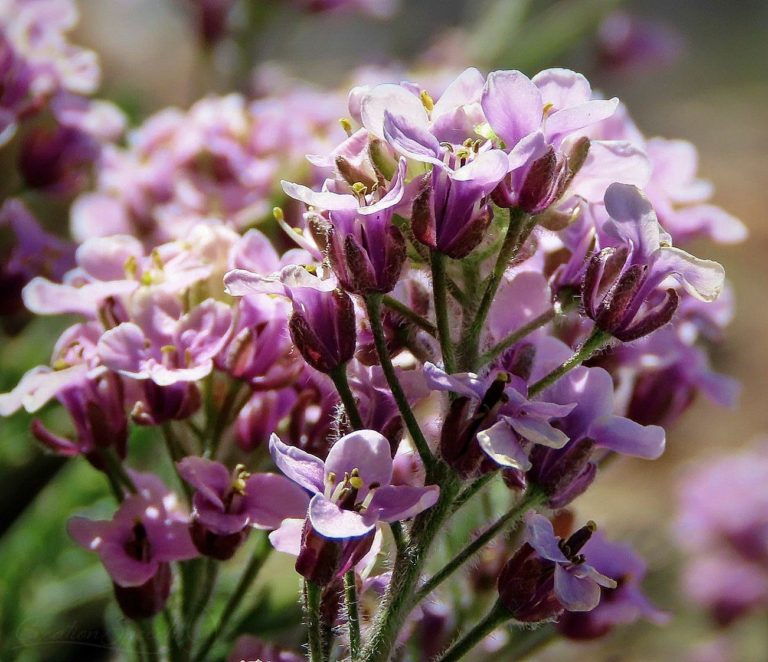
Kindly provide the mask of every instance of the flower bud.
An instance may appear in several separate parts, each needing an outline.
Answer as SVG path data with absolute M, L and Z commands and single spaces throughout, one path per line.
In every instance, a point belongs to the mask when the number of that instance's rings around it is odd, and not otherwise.
M 353 357 L 356 345 L 356 334 L 354 306 L 350 296 L 341 290 L 324 291 L 302 288 L 302 296 L 295 295 L 293 311 L 289 324 L 291 338 L 307 363 L 314 368 L 325 373 L 329 373 L 347 362 Z
M 545 492 L 549 498 L 549 505 L 553 508 L 562 508 L 586 490 L 594 479 L 596 472 L 596 465 L 590 461 L 595 443 L 587 438 L 576 442 L 571 442 L 561 449 L 552 449 L 541 446 L 535 446 L 531 453 L 532 468 L 528 473 L 528 479 Z
M 320 586 L 326 586 L 357 564 L 370 549 L 373 542 L 374 533 L 358 538 L 350 540 L 334 540 L 323 537 L 316 533 L 307 518 L 304 525 L 300 549 L 295 566 L 296 571 L 306 579 Z
M 144 389 L 144 401 L 137 402 L 131 413 L 131 417 L 138 425 L 155 426 L 171 420 L 183 420 L 195 413 L 201 404 L 201 398 L 200 391 L 194 383 L 186 382 L 179 382 L 166 386 L 159 386 L 151 380 L 144 380 L 142 384 Z
M 567 159 L 558 156 L 551 145 L 546 153 L 532 164 L 524 180 L 518 196 L 518 206 L 529 214 L 538 214 L 549 207 L 560 198 L 571 175 L 568 166 Z
M 231 558 L 239 548 L 245 540 L 249 532 L 249 528 L 245 528 L 232 534 L 219 534 L 207 528 L 197 519 L 193 518 L 190 527 L 190 534 L 193 542 L 198 551 L 202 554 L 220 561 L 225 561 Z
M 627 266 L 628 250 L 624 248 L 606 248 L 593 255 L 586 269 L 582 285 L 582 298 L 587 316 L 594 320 L 598 328 L 625 342 L 638 339 L 667 324 L 679 306 L 679 296 L 673 288 L 663 293 L 648 287 L 648 280 L 651 270 L 647 264 L 632 264 Z M 638 314 L 644 306 L 643 314 Z
M 498 580 L 499 601 L 516 621 L 524 623 L 536 623 L 553 619 L 563 612 L 563 608 L 554 594 L 554 563 L 540 557 L 528 543 L 524 543 L 518 552 L 509 560 L 500 573 Z
M 115 597 L 121 610 L 126 617 L 133 620 L 139 620 L 153 617 L 164 609 L 166 603 L 170 593 L 172 575 L 169 563 L 160 563 L 156 574 L 143 584 L 138 586 L 121 586 L 113 581 L 113 586 Z

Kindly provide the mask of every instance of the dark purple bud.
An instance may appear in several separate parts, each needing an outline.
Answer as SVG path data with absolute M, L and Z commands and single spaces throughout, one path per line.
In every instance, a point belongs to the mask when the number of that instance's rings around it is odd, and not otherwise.
M 360 561 L 370 549 L 373 541 L 373 533 L 363 537 L 348 541 L 328 539 L 316 534 L 307 518 L 304 525 L 300 550 L 296 561 L 295 568 L 298 573 L 306 579 L 320 586 L 326 586 L 342 575 Z
M 172 580 L 172 575 L 169 563 L 161 563 L 158 567 L 157 573 L 145 583 L 139 586 L 131 587 L 124 587 L 113 582 L 113 587 L 116 599 L 121 610 L 126 617 L 133 620 L 139 620 L 153 617 L 163 610 L 169 596 Z
M 696 391 L 680 374 L 680 366 L 674 365 L 666 369 L 641 374 L 635 382 L 634 388 L 627 412 L 627 417 L 643 425 L 655 425 L 668 426 L 675 422 L 686 409 L 693 403 Z M 674 384 L 675 388 L 669 388 L 670 384 Z
M 627 342 L 634 340 L 649 334 L 665 325 L 671 320 L 679 305 L 679 294 L 673 289 L 666 290 L 666 297 L 663 303 L 650 312 L 646 314 L 635 324 L 628 328 L 615 332 L 614 336 L 620 340 Z
M 248 526 L 241 531 L 230 534 L 219 534 L 212 531 L 203 526 L 197 519 L 193 519 L 190 525 L 190 532 L 193 543 L 200 553 L 206 556 L 222 561 L 230 559 L 245 540 L 249 532 Z
M 415 198 L 412 207 L 412 230 L 414 235 L 419 242 L 433 249 L 437 247 L 436 226 L 432 203 L 433 189 L 429 179 L 425 179 L 419 192 Z
M 549 498 L 549 503 L 552 508 L 561 508 L 568 504 L 577 496 L 584 492 L 594 479 L 596 472 L 596 466 L 590 460 L 595 443 L 587 438 L 579 441 L 569 442 L 563 449 L 551 449 L 539 445 L 534 447 L 531 453 L 532 468 L 528 471 L 528 479 L 544 491 Z
M 518 196 L 518 206 L 529 214 L 536 214 L 542 212 L 558 200 L 564 191 L 570 176 L 567 159 L 558 156 L 551 145 L 546 153 L 532 164 L 526 175 Z
M 294 300 L 294 310 L 289 323 L 291 338 L 307 363 L 314 368 L 325 373 L 329 373 L 347 362 L 353 357 L 356 345 L 356 331 L 354 305 L 350 296 L 341 290 L 337 289 L 330 292 L 312 290 L 312 300 L 305 302 L 300 308 Z
M 621 327 L 626 321 L 627 316 L 642 285 L 647 269 L 647 265 L 632 265 L 625 270 L 615 281 L 597 308 L 594 320 L 597 326 L 603 330 L 612 333 Z
M 196 25 L 199 37 L 206 47 L 214 46 L 227 35 L 228 16 L 234 4 L 234 0 L 188 0 L 193 6 L 192 11 L 195 12 Z
M 554 595 L 554 572 L 555 564 L 540 557 L 528 543 L 524 543 L 520 549 L 504 566 L 498 579 L 499 602 L 510 614 L 514 620 L 525 623 L 536 623 L 553 619 L 560 615 L 565 610 Z
M 202 402 L 199 390 L 195 384 L 187 382 L 180 382 L 167 386 L 159 386 L 151 380 L 144 380 L 142 384 L 144 389 L 144 401 L 137 402 L 131 413 L 131 418 L 139 425 L 155 426 L 173 420 L 184 420 L 196 412 L 199 408 Z

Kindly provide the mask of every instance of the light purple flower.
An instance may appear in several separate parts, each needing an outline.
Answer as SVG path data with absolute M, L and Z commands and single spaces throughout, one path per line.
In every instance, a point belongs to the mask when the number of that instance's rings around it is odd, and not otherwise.
M 193 558 L 198 555 L 187 530 L 188 518 L 178 507 L 175 496 L 155 475 L 133 473 L 132 478 L 139 489 L 138 493 L 127 497 L 119 507 L 111 521 L 95 521 L 80 517 L 73 517 L 68 524 L 69 534 L 83 547 L 98 554 L 114 582 L 121 586 L 130 587 L 140 586 L 153 577 L 162 563 Z
M 209 530 L 222 535 L 237 533 L 248 526 L 261 529 L 277 529 L 284 519 L 302 517 L 306 514 L 309 500 L 306 492 L 288 479 L 276 474 L 264 473 L 245 474 L 241 471 L 230 472 L 223 464 L 199 457 L 189 456 L 177 463 L 179 473 L 196 491 L 193 498 L 193 517 L 203 526 Z
M 175 297 L 157 295 L 146 302 L 140 325 L 133 322 L 126 322 L 104 333 L 98 345 L 99 357 L 105 366 L 121 374 L 134 379 L 149 379 L 161 387 L 181 382 L 195 382 L 207 376 L 213 368 L 213 359 L 226 343 L 231 329 L 232 316 L 230 308 L 223 303 L 208 299 L 182 316 L 179 301 Z
M 424 370 L 428 386 L 435 390 L 455 393 L 478 403 L 475 418 L 482 412 L 483 418 L 471 428 L 480 448 L 499 465 L 524 471 L 531 467 L 528 455 L 530 444 L 539 444 L 552 448 L 562 448 L 568 441 L 568 435 L 552 425 L 552 420 L 567 416 L 576 406 L 576 402 L 554 404 L 548 401 L 528 400 L 524 393 L 528 390 L 523 379 L 502 371 L 495 371 L 481 377 L 473 373 L 458 373 L 449 375 L 431 363 L 425 363 Z M 447 431 L 449 437 L 457 439 L 462 437 L 455 428 Z
M 274 461 L 283 473 L 312 494 L 308 515 L 313 529 L 321 536 L 332 539 L 344 539 L 361 538 L 371 532 L 379 521 L 392 522 L 408 519 L 431 507 L 437 500 L 439 493 L 438 486 L 419 487 L 391 485 L 392 461 L 389 442 L 380 434 L 371 430 L 362 430 L 343 436 L 331 449 L 325 462 L 295 447 L 287 446 L 274 434 L 270 441 L 270 450 Z
M 637 339 L 668 323 L 677 308 L 680 297 L 675 289 L 660 290 L 669 276 L 677 280 L 689 294 L 703 301 L 715 301 L 724 285 L 724 270 L 718 263 L 697 258 L 682 250 L 671 246 L 671 239 L 662 229 L 648 199 L 635 186 L 613 183 L 605 193 L 605 206 L 610 219 L 603 224 L 602 231 L 615 242 L 615 247 L 605 247 L 593 256 L 585 274 L 582 291 L 586 313 L 600 328 L 625 341 Z

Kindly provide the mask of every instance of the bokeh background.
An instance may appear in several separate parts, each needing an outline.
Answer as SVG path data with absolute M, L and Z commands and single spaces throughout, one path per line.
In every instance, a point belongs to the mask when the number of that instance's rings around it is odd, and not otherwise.
M 601 66 L 595 55 L 594 27 L 615 2 L 546 1 L 404 0 L 401 15 L 386 23 L 358 17 L 300 15 L 277 1 L 263 36 L 249 47 L 250 58 L 239 62 L 225 51 L 212 60 L 201 58 L 183 0 L 80 0 L 81 23 L 73 40 L 99 52 L 104 72 L 101 95 L 119 101 L 136 119 L 168 105 L 186 106 L 207 92 L 226 92 L 253 62 L 277 61 L 293 74 L 320 85 L 342 86 L 356 66 L 388 62 L 393 57 L 407 65 L 446 31 L 455 31 L 440 50 L 442 61 L 477 62 L 481 67 L 520 68 L 529 73 L 546 65 L 566 66 L 585 72 L 596 88 L 625 101 L 645 134 L 685 138 L 699 146 L 702 175 L 716 183 L 716 202 L 743 220 L 751 232 L 746 243 L 729 247 L 702 245 L 693 252 L 722 261 L 736 293 L 737 313 L 725 343 L 716 351 L 714 367 L 738 378 L 744 386 L 739 408 L 729 412 L 698 401 L 668 434 L 668 451 L 654 463 L 625 460 L 616 463 L 576 505 L 579 514 L 609 528 L 613 537 L 628 536 L 651 561 L 648 589 L 657 604 L 674 615 L 669 626 L 662 628 L 641 624 L 620 631 L 593 645 L 557 644 L 534 659 L 658 661 L 685 658 L 693 648 L 717 638 L 711 623 L 682 596 L 676 574 L 681 560 L 670 535 L 680 475 L 693 463 L 724 452 L 736 452 L 768 431 L 768 343 L 765 336 L 768 325 L 768 113 L 768 3 L 764 0 L 652 0 L 624 2 L 625 9 L 664 23 L 681 35 L 683 48 L 673 63 L 643 71 L 614 71 Z M 107 494 L 100 478 L 78 463 L 67 465 L 42 453 L 30 439 L 24 414 L 0 422 L 0 660 L 97 660 L 120 654 L 103 648 L 98 623 L 117 616 L 105 609 L 108 585 L 101 567 L 66 538 L 64 524 L 67 515 Z M 28 367 L 47 360 L 48 347 L 65 320 L 37 319 L 21 337 L 0 337 L 0 390 L 8 390 Z M 734 637 L 738 660 L 761 662 L 768 659 L 768 630 L 764 614 L 739 625 Z M 514 25 L 524 3 L 540 18 L 522 30 Z M 276 626 L 255 605 L 252 615 L 265 628 Z M 294 585 L 283 587 L 285 601 L 293 599 Z M 483 21 L 492 6 L 496 20 Z M 152 463 L 151 443 L 142 447 Z

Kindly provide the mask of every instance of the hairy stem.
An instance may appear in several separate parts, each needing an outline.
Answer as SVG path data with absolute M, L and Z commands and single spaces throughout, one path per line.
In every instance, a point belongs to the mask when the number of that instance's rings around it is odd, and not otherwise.
M 354 569 L 353 569 L 344 574 L 344 583 L 345 605 L 347 613 L 349 636 L 351 661 L 356 662 L 359 658 L 361 642 L 360 625 L 357 596 L 356 577 Z
M 611 341 L 612 336 L 608 333 L 598 329 L 595 329 L 592 334 L 576 352 L 565 362 L 529 387 L 529 397 L 534 397 L 553 384 L 567 373 L 580 365 L 606 346 Z
M 437 337 L 437 329 L 433 324 L 412 310 L 405 304 L 390 296 L 386 295 L 381 299 L 384 306 L 397 313 L 413 324 L 434 337 Z
M 424 465 L 428 472 L 434 464 L 434 458 L 412 410 L 398 378 L 388 350 L 384 331 L 381 320 L 381 295 L 370 295 L 365 298 L 366 306 L 377 353 L 385 377 L 405 424 Z
M 342 401 L 346 413 L 350 423 L 355 430 L 360 430 L 365 427 L 359 412 L 355 398 L 350 388 L 347 376 L 346 368 L 346 364 L 342 364 L 329 374 Z
M 431 263 L 434 303 L 437 322 L 438 333 L 443 359 L 444 369 L 449 373 L 455 372 L 456 368 L 455 352 L 450 333 L 450 324 L 447 297 L 445 263 L 445 256 L 436 251 L 431 251 Z
M 483 619 L 479 622 L 466 634 L 453 645 L 449 649 L 444 655 L 438 658 L 438 662 L 454 662 L 463 659 L 465 655 L 469 652 L 484 638 L 505 621 L 510 619 L 509 613 L 497 602 Z M 503 658 L 497 657 L 497 659 L 505 659 L 510 660 L 515 658 Z
M 453 501 L 459 489 L 459 484 L 445 465 L 439 464 L 437 473 L 441 474 L 441 496 L 436 505 L 416 517 L 412 526 L 409 543 L 404 551 L 397 556 L 388 588 L 371 629 L 371 634 L 361 656 L 365 662 L 389 662 L 397 636 L 413 604 L 412 600 L 413 588 L 418 581 L 429 549 L 445 520 L 450 514 Z
M 508 523 L 516 523 L 532 508 L 541 503 L 546 497 L 538 491 L 530 491 L 512 507 L 512 508 L 499 518 L 481 534 L 470 543 L 440 570 L 431 577 L 417 592 L 413 601 L 417 603 L 427 596 L 461 567 L 499 533 L 503 530 Z
M 556 315 L 554 308 L 536 317 L 512 333 L 497 344 L 481 355 L 478 361 L 479 365 L 483 366 L 491 362 L 507 349 L 521 340 L 537 329 L 553 320 Z
M 307 620 L 308 634 L 308 643 L 310 655 L 310 662 L 323 662 L 325 658 L 323 642 L 321 609 L 322 587 L 308 580 L 304 580 L 305 615 Z
M 486 281 L 485 289 L 473 321 L 468 330 L 462 343 L 462 356 L 464 367 L 468 369 L 473 368 L 476 361 L 481 333 L 483 329 L 492 304 L 507 267 L 512 259 L 517 255 L 535 225 L 535 219 L 519 208 L 514 207 L 509 210 L 509 225 L 494 266 Z

